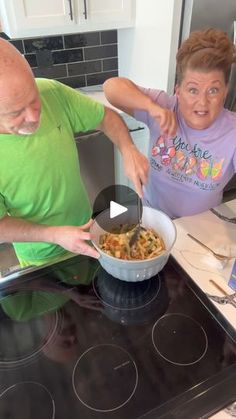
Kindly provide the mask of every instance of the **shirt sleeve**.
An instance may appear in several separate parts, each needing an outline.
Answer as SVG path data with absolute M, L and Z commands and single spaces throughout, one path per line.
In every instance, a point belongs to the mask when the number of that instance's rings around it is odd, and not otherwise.
M 96 101 L 90 97 L 83 93 L 70 87 L 56 81 L 53 82 L 56 84 L 60 98 L 63 102 L 63 106 L 66 112 L 71 124 L 72 128 L 74 132 L 84 132 L 95 129 L 102 121 L 104 117 L 105 111 L 104 105 Z

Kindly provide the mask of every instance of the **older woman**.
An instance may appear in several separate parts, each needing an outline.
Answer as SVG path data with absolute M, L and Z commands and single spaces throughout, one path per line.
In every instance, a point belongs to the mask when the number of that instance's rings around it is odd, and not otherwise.
M 104 84 L 104 91 L 107 98 L 112 104 L 145 123 L 149 127 L 150 133 L 149 159 L 151 168 L 148 182 L 145 188 L 144 199 L 144 204 L 152 207 L 161 209 L 172 217 L 196 214 L 218 205 L 222 201 L 223 189 L 236 171 L 236 114 L 225 109 L 224 104 L 227 93 L 231 66 L 235 59 L 235 46 L 226 34 L 221 30 L 210 28 L 205 30 L 192 32 L 188 39 L 184 41 L 177 54 L 177 82 L 174 95 L 170 96 L 164 91 L 139 87 L 129 80 L 124 78 L 114 78 L 107 80 Z

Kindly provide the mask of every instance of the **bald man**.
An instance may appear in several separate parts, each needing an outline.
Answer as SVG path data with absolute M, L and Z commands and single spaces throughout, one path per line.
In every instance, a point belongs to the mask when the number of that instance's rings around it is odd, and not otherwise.
M 95 129 L 103 131 L 121 151 L 127 176 L 131 179 L 139 195 L 142 196 L 142 184 L 146 183 L 148 172 L 148 161 L 133 144 L 127 128 L 117 113 L 92 100 L 71 88 L 53 80 L 35 79 L 27 62 L 15 47 L 5 40 L 0 39 L 0 151 L 1 155 L 0 170 L 0 242 L 12 242 L 21 266 L 34 265 L 57 261 L 71 254 L 84 254 L 96 258 L 100 255 L 88 242 L 91 238 L 88 229 L 92 222 L 90 203 L 80 173 L 79 164 L 74 136 L 75 132 L 84 132 Z

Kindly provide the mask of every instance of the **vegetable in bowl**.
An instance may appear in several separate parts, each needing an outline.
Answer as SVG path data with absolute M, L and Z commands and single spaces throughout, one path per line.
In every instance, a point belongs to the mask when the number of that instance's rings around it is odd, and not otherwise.
M 90 229 L 93 244 L 100 254 L 99 261 L 102 267 L 110 274 L 114 277 L 124 281 L 134 282 L 146 280 L 152 277 L 162 270 L 168 260 L 172 248 L 176 239 L 176 227 L 170 217 L 161 211 L 148 207 L 143 206 L 142 225 L 146 230 L 153 229 L 164 242 L 165 248 L 159 255 L 146 259 L 123 259 L 109 254 L 102 250 L 100 243 L 100 237 L 114 231 L 113 228 L 117 228 L 121 226 L 115 224 L 115 219 L 110 220 L 109 210 L 105 210 L 96 217 L 94 222 Z M 107 225 L 108 227 L 106 232 L 101 226 Z M 128 221 L 123 224 L 133 224 Z
M 136 227 L 134 224 L 134 227 L 125 225 L 126 226 L 121 226 L 121 231 L 118 233 L 106 233 L 101 235 L 99 239 L 99 245 L 102 250 L 109 255 L 120 259 L 129 260 L 140 260 L 149 259 L 159 255 L 165 251 L 165 245 L 163 239 L 156 233 L 154 229 L 150 228 L 149 229 L 143 228 L 140 229 L 139 236 L 133 246 L 130 246 L 130 240 L 133 234 Z

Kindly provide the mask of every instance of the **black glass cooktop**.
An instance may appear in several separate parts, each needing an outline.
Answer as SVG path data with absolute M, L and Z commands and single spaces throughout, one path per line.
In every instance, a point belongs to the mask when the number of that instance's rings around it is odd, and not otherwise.
M 161 273 L 149 280 L 138 283 L 123 282 L 110 276 L 101 268 L 96 269 L 96 261 L 79 255 L 65 261 L 19 276 L 0 284 L 0 419 L 7 419 L 120 419 L 193 418 L 208 417 L 236 399 L 236 353 L 235 332 L 207 298 L 194 283 L 171 258 Z

